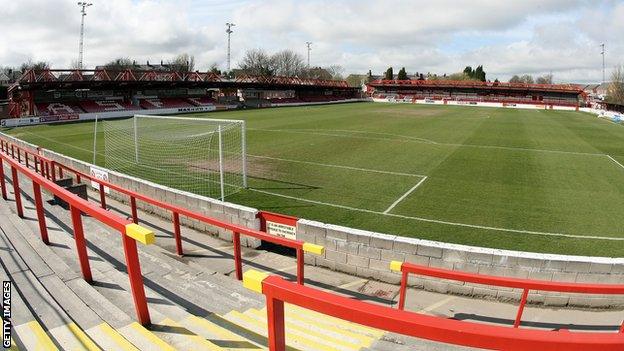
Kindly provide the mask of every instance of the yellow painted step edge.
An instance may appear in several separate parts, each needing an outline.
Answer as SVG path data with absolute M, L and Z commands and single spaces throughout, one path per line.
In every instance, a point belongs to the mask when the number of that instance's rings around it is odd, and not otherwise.
M 129 326 L 147 339 L 153 344 L 160 350 L 165 351 L 175 351 L 175 348 L 174 348 L 158 337 L 150 331 L 137 322 L 132 322 Z
M 377 340 L 384 334 L 384 332 L 354 323 L 344 321 L 321 314 L 314 315 L 310 314 L 300 313 L 300 311 L 295 311 L 287 309 L 285 313 L 286 318 L 290 318 L 298 320 L 305 323 L 314 323 L 318 324 L 319 328 L 327 328 L 339 332 L 348 333 L 354 337 L 361 337 L 363 341 L 364 339 Z M 265 307 L 262 311 L 266 311 Z
M 326 334 L 291 323 L 286 320 L 286 329 L 296 330 L 301 333 L 313 336 L 322 340 L 325 340 L 331 343 L 343 346 L 344 347 L 355 350 L 359 350 L 363 347 L 367 347 L 365 343 L 359 342 L 359 343 L 343 340 L 330 335 Z M 254 315 L 260 318 L 265 325 L 266 323 L 266 311 L 262 311 L 254 308 L 251 308 L 245 312 L 245 314 L 249 313 Z
M 13 351 L 18 351 L 19 349 L 16 344 L 15 341 L 15 336 L 16 335 L 12 334 L 11 341 L 11 346 L 6 350 Z M 2 317 L 0 315 L 0 321 L 4 322 L 3 321 Z M 14 330 L 14 326 L 12 325 L 11 324 L 11 329 Z
M 190 323 L 198 326 L 225 340 L 234 341 L 247 341 L 251 344 L 255 346 L 259 349 L 267 349 L 264 347 L 256 344 L 248 340 L 242 336 L 237 334 L 214 323 L 203 318 L 202 318 L 193 315 L 186 318 L 186 320 Z
M 287 304 L 285 307 L 285 312 L 287 315 L 294 312 L 308 315 L 312 318 L 318 318 L 319 316 L 326 317 L 328 321 L 332 321 L 336 323 L 345 325 L 356 326 L 361 329 L 365 330 L 379 338 L 386 333 L 382 330 L 378 329 L 343 320 L 332 316 L 328 316 L 306 309 L 300 307 L 295 305 Z
M 304 324 L 310 324 L 315 325 L 320 329 L 329 329 L 335 334 L 343 335 L 349 338 L 358 340 L 361 344 L 370 346 L 377 338 L 368 334 L 366 330 L 358 330 L 356 324 L 354 324 L 354 328 L 346 329 L 349 325 L 345 324 L 343 328 L 338 324 L 331 321 L 327 321 L 322 318 L 313 319 L 312 317 L 299 315 L 295 313 L 291 312 L 286 314 L 286 318 L 294 320 Z M 260 310 L 254 309 L 253 313 L 264 316 L 266 316 L 266 307 Z
M 42 328 L 38 321 L 35 320 L 30 322 L 26 323 L 28 327 L 33 333 L 33 334 L 37 340 L 38 348 L 47 351 L 58 350 L 58 349 L 52 340 Z
M 136 347 L 127 340 L 107 323 L 105 322 L 97 326 L 97 328 L 107 335 L 118 347 L 118 349 L 126 351 L 140 351 Z
M 336 349 L 327 345 L 319 343 L 313 340 L 291 333 L 286 333 L 286 344 L 290 341 L 309 347 L 311 349 L 321 351 L 335 351 Z M 234 310 L 229 312 L 225 315 L 226 319 L 228 315 L 229 315 L 237 319 L 239 319 L 255 325 L 262 330 L 267 330 L 266 324 L 263 323 L 253 318 Z M 297 346 L 293 345 L 295 348 Z
M 206 339 L 201 336 L 197 335 L 193 333 L 194 334 L 188 335 L 183 336 L 199 346 L 202 346 L 202 350 L 204 349 L 208 350 L 219 351 L 223 350 L 222 348 Z M 182 328 L 187 329 L 170 318 L 166 318 L 159 323 L 159 324 L 171 327 Z
M 72 322 L 67 325 L 67 326 L 75 337 L 79 340 L 86 350 L 93 351 L 101 351 L 101 349 L 92 341 L 90 337 L 85 334 L 83 330 L 74 323 Z

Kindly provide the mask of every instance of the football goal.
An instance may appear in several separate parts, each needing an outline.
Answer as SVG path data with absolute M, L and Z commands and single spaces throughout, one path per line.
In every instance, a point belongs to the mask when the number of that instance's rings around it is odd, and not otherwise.
M 245 121 L 235 120 L 171 117 L 148 115 L 136 115 L 132 118 L 123 120 L 102 121 L 105 148 L 104 155 L 105 168 L 174 188 L 223 200 L 228 196 L 247 186 L 246 169 Z

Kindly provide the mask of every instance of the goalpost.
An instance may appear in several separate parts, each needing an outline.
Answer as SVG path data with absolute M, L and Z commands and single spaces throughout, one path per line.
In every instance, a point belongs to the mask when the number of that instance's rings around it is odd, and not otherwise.
M 223 200 L 228 196 L 247 186 L 245 121 L 237 120 L 172 117 L 149 115 L 136 115 L 131 119 L 107 121 L 102 122 L 105 146 L 104 157 L 106 168 L 136 177 L 178 189 Z

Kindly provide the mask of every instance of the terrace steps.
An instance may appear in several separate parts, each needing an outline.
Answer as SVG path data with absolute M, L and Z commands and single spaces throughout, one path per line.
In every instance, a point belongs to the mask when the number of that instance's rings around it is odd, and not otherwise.
M 45 245 L 40 239 L 31 193 L 24 177 L 22 194 L 25 218 L 19 218 L 14 212 L 14 203 L 9 190 L 9 201 L 0 201 L 0 215 L 3 219 L 0 224 L 0 255 L 3 265 L 2 276 L 14 282 L 13 305 L 14 349 L 25 350 L 236 350 L 254 350 L 267 349 L 266 320 L 263 297 L 247 290 L 238 282 L 229 277 L 181 261 L 172 253 L 156 245 L 138 246 L 152 323 L 145 328 L 134 321 L 134 307 L 129 290 L 120 235 L 109 231 L 87 215 L 83 217 L 89 257 L 94 283 L 90 284 L 84 281 L 78 267 L 72 231 L 65 223 L 71 223 L 68 212 L 58 206 L 45 206 L 50 245 Z M 381 334 L 375 331 L 311 312 L 289 307 L 287 313 L 288 344 L 290 350 L 359 350 L 372 344 Z M 237 323 L 237 316 L 244 316 L 245 323 Z M 44 201 L 49 199 L 44 192 Z

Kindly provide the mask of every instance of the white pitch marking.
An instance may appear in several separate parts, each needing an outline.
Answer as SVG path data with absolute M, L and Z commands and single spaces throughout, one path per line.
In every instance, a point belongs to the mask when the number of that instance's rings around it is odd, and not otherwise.
M 591 235 L 579 235 L 562 233 L 544 232 L 516 229 L 485 226 L 440 220 L 387 213 L 366 209 L 358 208 L 347 206 L 300 198 L 252 188 L 248 188 L 248 190 L 263 193 L 270 195 L 311 203 L 349 210 L 380 215 L 384 215 L 393 217 L 409 219 L 432 223 L 480 229 L 507 232 L 546 236 L 563 237 L 582 239 L 590 239 L 612 241 L 624 241 L 624 238 L 616 237 L 606 237 Z
M 267 159 L 274 160 L 296 163 L 308 164 L 313 165 L 327 167 L 338 168 L 352 170 L 367 172 L 385 174 L 402 176 L 419 177 L 427 177 L 423 175 L 407 173 L 387 171 L 372 169 L 363 168 L 347 166 L 330 164 L 318 163 L 316 162 L 287 159 L 258 155 L 247 155 L 250 157 Z
M 383 214 L 387 214 L 399 203 L 403 200 L 417 188 L 428 178 L 426 176 L 423 178 L 415 185 L 405 193 L 392 204 L 383 212 Z
M 622 168 L 624 168 L 624 165 L 623 165 L 615 159 L 609 155 L 606 155 L 607 157 L 618 165 Z
M 249 130 L 275 132 L 294 133 L 305 134 L 331 136 L 346 138 L 354 138 L 376 140 L 391 141 L 412 142 L 444 146 L 477 148 L 490 149 L 498 149 L 514 151 L 540 152 L 549 153 L 565 154 L 587 156 L 603 156 L 606 154 L 598 153 L 594 153 L 578 152 L 559 150 L 540 149 L 530 148 L 513 147 L 490 145 L 464 144 L 437 142 L 431 140 L 401 136 L 408 139 L 396 139 L 384 138 L 364 137 L 351 135 L 310 132 L 306 132 L 302 130 L 292 129 L 253 129 L 249 128 Z M 326 132 L 338 131 L 340 130 L 333 130 L 327 129 Z

